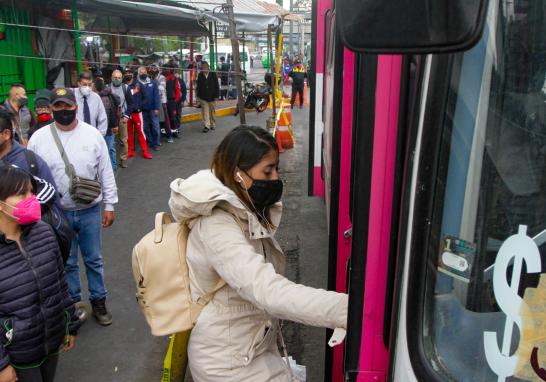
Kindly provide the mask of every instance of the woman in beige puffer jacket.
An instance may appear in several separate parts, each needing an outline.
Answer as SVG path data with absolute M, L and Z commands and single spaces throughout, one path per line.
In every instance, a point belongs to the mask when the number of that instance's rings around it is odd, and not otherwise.
M 239 127 L 228 134 L 215 152 L 212 169 L 201 171 L 186 180 L 178 179 L 172 182 L 169 204 L 174 217 L 179 221 L 189 221 L 191 230 L 188 241 L 187 254 L 192 298 L 196 301 L 216 286 L 221 277 L 226 283 L 202 311 L 191 334 L 188 350 L 190 368 L 194 382 L 289 382 L 292 374 L 278 352 L 277 341 L 280 330 L 278 319 L 290 320 L 318 327 L 346 328 L 348 295 L 303 286 L 292 282 L 282 276 L 285 268 L 285 257 L 273 236 L 281 218 L 282 204 L 276 200 L 280 198 L 277 168 L 278 164 L 278 153 L 275 140 L 263 129 L 256 127 Z

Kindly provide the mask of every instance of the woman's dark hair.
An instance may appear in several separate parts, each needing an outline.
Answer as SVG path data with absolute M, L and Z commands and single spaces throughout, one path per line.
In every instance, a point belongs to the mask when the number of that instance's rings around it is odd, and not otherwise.
M 234 178 L 236 168 L 246 172 L 262 160 L 266 154 L 273 150 L 278 154 L 278 149 L 275 138 L 264 129 L 256 126 L 243 126 L 236 127 L 236 128 L 229 132 L 216 149 L 213 156 L 211 168 L 218 179 L 226 186 L 236 193 L 240 200 L 249 205 L 248 197 L 241 189 L 239 185 Z
M 18 195 L 26 191 L 28 187 L 32 187 L 32 182 L 30 174 L 23 170 L 17 167 L 10 165 L 4 165 L 0 164 L 0 200 L 5 201 L 8 197 Z

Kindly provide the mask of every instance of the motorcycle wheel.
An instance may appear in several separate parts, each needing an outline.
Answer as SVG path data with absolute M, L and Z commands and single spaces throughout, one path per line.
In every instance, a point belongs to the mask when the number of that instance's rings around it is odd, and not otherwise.
M 260 112 L 262 112 L 266 110 L 268 106 L 269 100 L 268 98 L 264 98 L 266 99 L 257 107 L 257 111 Z

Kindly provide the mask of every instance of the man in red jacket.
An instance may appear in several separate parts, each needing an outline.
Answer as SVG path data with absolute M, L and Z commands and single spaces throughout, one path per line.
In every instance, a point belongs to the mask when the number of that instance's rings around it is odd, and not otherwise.
M 166 83 L 167 105 L 167 109 L 168 117 L 172 133 L 175 138 L 179 137 L 180 119 L 181 117 L 178 112 L 178 106 L 182 99 L 182 92 L 180 84 L 174 73 L 174 67 L 168 66 L 165 71 Z

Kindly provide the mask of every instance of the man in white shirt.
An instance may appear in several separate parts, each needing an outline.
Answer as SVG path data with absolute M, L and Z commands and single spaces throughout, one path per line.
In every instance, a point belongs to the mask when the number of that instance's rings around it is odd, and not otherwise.
M 51 102 L 55 123 L 34 133 L 27 147 L 43 158 L 50 169 L 57 186 L 63 211 L 74 231 L 75 238 L 72 244 L 72 251 L 65 267 L 70 294 L 75 303 L 82 300 L 78 260 L 78 248 L 80 249 L 85 266 L 88 280 L 89 298 L 93 308 L 93 313 L 99 324 L 104 326 L 112 324 L 112 318 L 106 309 L 105 303 L 107 292 L 104 281 L 103 261 L 101 251 L 101 227 L 109 227 L 115 221 L 114 206 L 118 201 L 117 188 L 105 140 L 96 128 L 76 118 L 78 108 L 74 92 L 70 89 L 58 88 L 53 91 Z M 52 128 L 56 131 L 67 158 L 78 176 L 89 179 L 98 179 L 101 183 L 102 192 L 94 201 L 88 204 L 79 203 L 73 200 L 70 193 L 70 182 L 62 156 L 53 136 Z M 101 200 L 105 206 L 101 217 Z
M 106 135 L 108 126 L 108 120 L 104 105 L 99 95 L 92 91 L 91 87 L 93 82 L 92 74 L 89 71 L 85 71 L 79 74 L 78 88 L 75 88 L 74 91 L 78 106 L 77 111 L 77 117 L 79 120 L 91 125 L 98 129 L 100 133 L 104 136 Z

